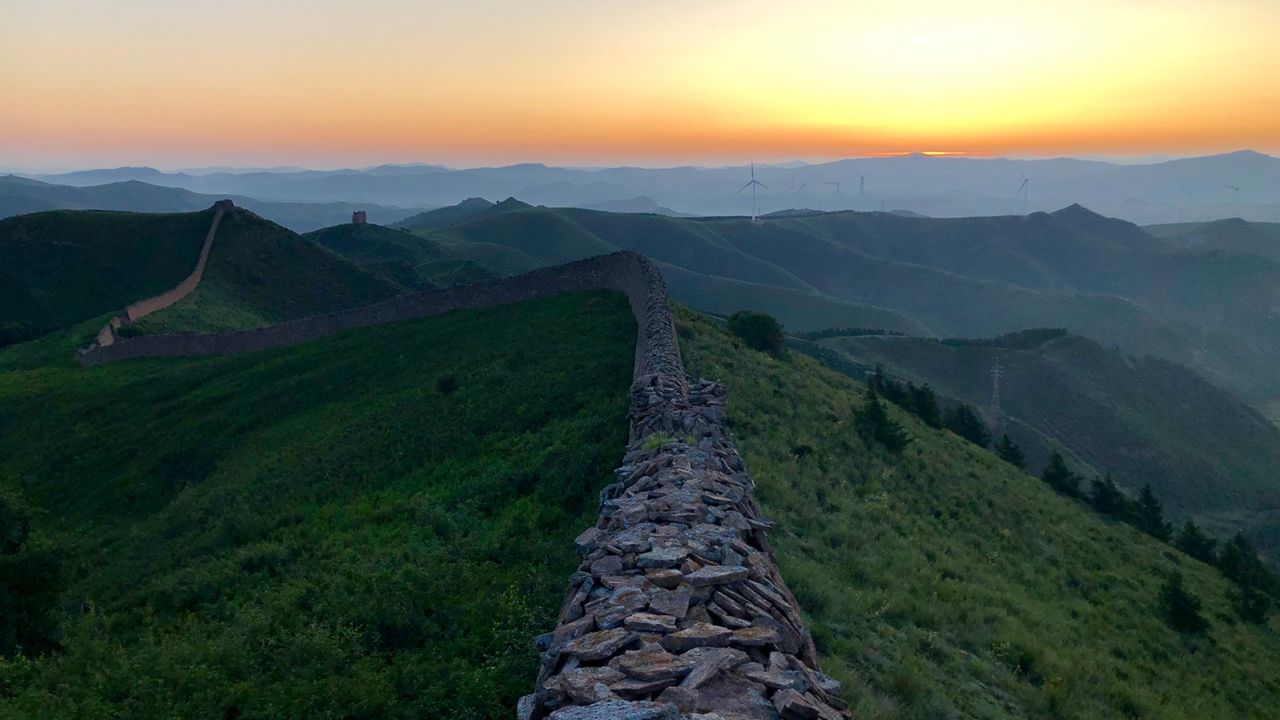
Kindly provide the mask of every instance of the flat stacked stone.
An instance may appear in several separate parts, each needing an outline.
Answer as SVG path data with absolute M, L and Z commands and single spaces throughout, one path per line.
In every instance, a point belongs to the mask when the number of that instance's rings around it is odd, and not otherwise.
M 600 521 L 575 539 L 582 562 L 572 577 L 555 631 L 537 639 L 542 665 L 535 691 L 520 700 L 518 720 L 599 718 L 760 720 L 787 719 L 840 720 L 848 716 L 836 682 L 819 671 L 815 649 L 793 598 L 779 574 L 765 535 L 771 524 L 761 517 L 753 496 L 753 485 L 725 427 L 723 387 L 685 377 L 664 288 L 657 272 L 647 265 L 651 285 L 637 349 L 636 376 L 631 395 L 631 439 L 616 481 L 602 492 Z

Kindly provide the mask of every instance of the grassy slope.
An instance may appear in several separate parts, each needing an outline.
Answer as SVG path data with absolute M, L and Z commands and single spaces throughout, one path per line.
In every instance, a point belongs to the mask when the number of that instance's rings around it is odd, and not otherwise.
M 742 348 L 708 322 L 684 312 L 677 321 L 688 366 L 695 372 L 727 384 L 730 418 L 767 514 L 778 523 L 771 537 L 783 572 L 808 614 L 828 672 L 844 681 L 857 718 L 1204 718 L 1279 717 L 1280 642 L 1274 617 L 1269 630 L 1231 623 L 1226 584 L 1217 572 L 1124 526 L 1105 521 L 953 435 L 927 429 L 903 413 L 890 410 L 918 438 L 899 459 L 869 448 L 853 434 L 849 420 L 861 397 L 861 386 L 794 352 L 781 362 Z M 1213 627 L 1205 637 L 1182 637 L 1158 617 L 1157 594 L 1166 572 L 1177 568 L 1204 602 Z M 812 448 L 800 459 L 795 454 L 799 446 Z
M 428 290 L 438 286 L 449 286 L 473 283 L 494 276 L 481 265 L 455 256 L 447 249 L 427 238 L 404 231 L 368 224 L 357 225 L 348 223 L 307 233 L 304 237 L 352 261 L 370 271 L 408 290 Z
M 212 331 L 253 327 L 363 305 L 393 296 L 399 287 L 275 224 L 239 208 L 222 219 L 203 278 L 196 290 L 177 304 L 143 319 L 137 324 L 143 332 Z
M 166 291 L 191 273 L 213 216 L 211 212 L 151 215 L 99 211 L 53 211 L 0 220 L 0 323 L 23 322 L 49 330 L 64 327 L 101 314 L 118 311 L 133 301 Z
M 596 515 L 596 490 L 609 479 L 624 444 L 635 323 L 619 295 L 591 293 L 371 328 L 289 349 L 218 359 L 131 362 L 84 371 L 72 366 L 68 355 L 35 370 L 15 370 L 41 353 L 26 345 L 0 353 L 0 484 L 18 486 L 46 512 L 36 535 L 66 559 L 71 583 L 63 596 L 63 654 L 0 664 L 0 716 L 54 718 L 366 717 L 509 718 L 516 697 L 529 689 L 537 665 L 530 639 L 553 618 L 575 559 L 570 541 Z M 450 374 L 458 383 L 451 395 L 437 389 L 437 379 Z
M 1273 424 L 1229 394 L 1182 367 L 1151 358 L 1130 358 L 1082 338 L 1067 335 L 1030 349 L 945 345 L 917 338 L 869 337 L 832 338 L 821 342 L 865 364 L 883 363 L 892 373 L 919 383 L 927 382 L 943 394 L 983 406 L 989 402 L 991 389 L 990 370 L 998 362 L 1003 366 L 1002 410 L 1053 438 L 1098 469 L 1114 472 L 1118 481 L 1136 490 L 1149 481 L 1176 516 L 1194 515 L 1222 537 L 1257 524 L 1274 528 L 1280 516 L 1280 434 Z M 1252 526 L 1254 539 L 1269 549 L 1275 548 L 1275 532 Z

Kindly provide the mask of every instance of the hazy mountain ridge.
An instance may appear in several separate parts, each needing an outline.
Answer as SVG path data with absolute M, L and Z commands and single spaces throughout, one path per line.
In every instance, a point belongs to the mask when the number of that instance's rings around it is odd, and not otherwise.
M 1004 158 L 900 156 L 857 158 L 812 164 L 757 165 L 760 180 L 769 188 L 758 196 L 764 213 L 800 207 L 861 210 L 894 209 L 941 217 L 1013 214 L 1083 203 L 1104 214 L 1144 224 L 1239 217 L 1260 221 L 1280 221 L 1280 159 L 1250 151 L 1143 164 L 1125 164 L 1067 158 L 1022 160 Z M 735 193 L 750 176 L 746 167 L 574 168 L 521 164 L 503 167 L 462 169 L 386 166 L 361 170 L 187 174 L 160 172 L 148 167 L 85 171 L 35 177 L 72 185 L 96 184 L 108 179 L 135 179 L 207 193 L 228 193 L 281 201 L 380 203 L 410 207 L 451 205 L 470 197 L 521 197 L 540 204 L 591 206 L 645 197 L 676 212 L 703 215 L 742 214 L 750 210 L 750 199 Z M 1025 194 L 1020 191 L 1024 177 L 1029 180 Z

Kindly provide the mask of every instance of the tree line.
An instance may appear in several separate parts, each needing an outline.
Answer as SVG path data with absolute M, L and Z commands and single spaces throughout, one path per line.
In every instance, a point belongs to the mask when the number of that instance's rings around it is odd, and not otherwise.
M 1143 486 L 1137 498 L 1131 498 L 1115 482 L 1110 473 L 1088 480 L 1071 470 L 1061 452 L 1054 450 L 1039 478 L 1059 494 L 1080 501 L 1107 518 L 1123 522 L 1219 570 L 1234 586 L 1227 596 L 1238 616 L 1249 623 L 1265 623 L 1275 598 L 1280 598 L 1280 581 L 1241 532 L 1224 542 L 1211 538 L 1189 518 L 1177 531 L 1164 517 L 1162 504 L 1149 484 Z M 881 401 L 881 397 L 916 416 L 928 427 L 948 430 L 982 448 L 990 450 L 1007 463 L 1026 471 L 1026 462 L 1022 450 L 1006 433 L 992 445 L 991 433 L 975 408 L 963 402 L 942 413 L 936 393 L 926 384 L 903 383 L 888 378 L 879 363 L 867 377 L 866 401 L 855 413 L 855 426 L 863 439 L 876 442 L 892 452 L 901 452 L 912 440 L 901 424 L 891 418 Z M 1199 614 L 1199 601 L 1182 586 L 1181 577 L 1171 576 L 1161 591 L 1161 602 L 1170 624 L 1182 631 L 1199 631 L 1208 625 Z

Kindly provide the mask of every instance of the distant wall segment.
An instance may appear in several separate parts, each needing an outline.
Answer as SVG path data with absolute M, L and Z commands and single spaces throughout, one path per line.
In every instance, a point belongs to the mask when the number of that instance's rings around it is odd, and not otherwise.
M 770 720 L 840 720 L 848 715 L 836 682 L 820 672 L 814 646 L 794 597 L 779 574 L 766 534 L 772 524 L 762 517 L 753 495 L 754 486 L 727 429 L 723 387 L 685 375 L 664 280 L 647 257 L 623 251 L 468 287 L 402 296 L 356 309 L 239 332 L 138 337 L 88 349 L 80 358 L 86 366 L 134 358 L 221 355 L 299 344 L 354 328 L 595 289 L 613 290 L 626 296 L 638 325 L 631 399 L 629 444 L 615 482 L 601 492 L 599 521 L 575 539 L 581 562 L 572 576 L 554 629 L 536 639 L 541 665 L 534 691 L 520 699 L 514 715 L 520 720 L 687 720 L 702 718 Z
M 111 346 L 120 340 L 116 334 L 119 329 L 153 313 L 171 306 L 188 296 L 198 285 L 202 278 L 207 261 L 220 221 L 225 213 L 235 208 L 231 200 L 221 200 L 212 205 L 213 214 L 212 219 L 193 271 L 177 285 L 164 293 L 132 303 L 119 314 L 111 319 L 96 335 L 92 345 L 82 353 L 82 358 L 95 348 Z

